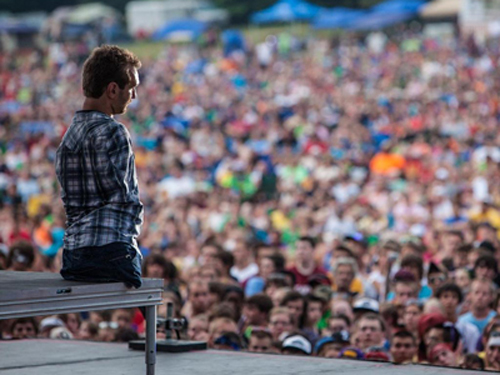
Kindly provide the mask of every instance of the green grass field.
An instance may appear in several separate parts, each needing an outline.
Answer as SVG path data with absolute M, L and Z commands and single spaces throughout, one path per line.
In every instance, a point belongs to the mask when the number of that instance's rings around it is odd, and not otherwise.
M 296 24 L 265 26 L 245 26 L 239 28 L 243 33 L 248 41 L 253 44 L 263 41 L 268 35 L 277 35 L 284 32 L 288 32 L 300 38 L 308 37 L 306 36 L 313 35 L 324 38 L 328 38 L 339 32 L 335 30 L 322 30 L 318 31 L 314 30 L 307 24 L 302 24 L 298 23 Z M 159 42 L 147 41 L 139 41 L 129 44 L 124 44 L 121 46 L 129 49 L 136 54 L 139 58 L 144 59 L 153 58 L 157 57 L 164 47 L 168 42 L 163 41 Z
M 160 53 L 166 44 L 166 42 L 160 41 L 162 42 L 144 41 L 137 41 L 133 43 L 120 45 L 122 47 L 126 48 L 134 53 L 141 59 L 145 59 L 156 58 Z

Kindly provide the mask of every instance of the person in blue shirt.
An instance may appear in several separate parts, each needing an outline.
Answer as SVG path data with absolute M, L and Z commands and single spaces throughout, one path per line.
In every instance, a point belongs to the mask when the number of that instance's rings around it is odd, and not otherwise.
M 486 279 L 477 279 L 472 282 L 470 294 L 471 302 L 471 308 L 469 312 L 460 316 L 458 320 L 459 322 L 467 322 L 476 326 L 481 333 L 495 315 L 496 317 L 496 312 L 490 308 L 492 302 L 494 297 L 495 287 L 491 281 Z

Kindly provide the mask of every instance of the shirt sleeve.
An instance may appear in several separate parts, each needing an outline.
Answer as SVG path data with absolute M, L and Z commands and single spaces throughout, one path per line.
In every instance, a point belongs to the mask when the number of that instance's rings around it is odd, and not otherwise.
M 121 200 L 128 200 L 129 194 L 137 189 L 137 180 L 131 177 L 135 177 L 134 162 L 134 156 L 129 133 L 123 125 L 117 125 L 109 135 L 109 139 L 107 143 L 107 151 L 111 165 L 114 171 L 115 184 L 117 185 L 117 191 L 113 194 L 115 199 L 118 198 Z

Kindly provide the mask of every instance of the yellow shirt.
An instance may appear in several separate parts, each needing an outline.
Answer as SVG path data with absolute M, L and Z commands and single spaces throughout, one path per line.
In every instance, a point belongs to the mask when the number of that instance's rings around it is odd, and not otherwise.
M 482 223 L 486 222 L 490 224 L 497 229 L 497 237 L 500 238 L 500 211 L 490 208 L 485 212 L 472 212 L 469 216 L 470 220 L 476 223 Z
M 349 291 L 349 292 L 354 293 L 363 294 L 363 290 L 364 292 L 362 281 L 357 277 L 355 277 L 350 286 Z M 333 282 L 332 286 L 332 290 L 335 292 L 337 291 L 337 287 Z

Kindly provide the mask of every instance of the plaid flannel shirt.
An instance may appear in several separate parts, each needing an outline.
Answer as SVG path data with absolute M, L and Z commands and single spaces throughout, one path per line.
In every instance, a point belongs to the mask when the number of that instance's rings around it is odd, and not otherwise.
M 56 174 L 61 187 L 61 195 L 67 216 L 67 227 L 64 238 L 64 249 L 71 250 L 84 247 L 101 246 L 116 242 L 130 243 L 138 250 L 136 239 L 140 232 L 140 228 L 143 222 L 143 206 L 139 199 L 139 193 L 133 152 L 129 133 L 125 127 L 106 114 L 95 111 L 78 111 L 63 138 L 56 155 Z

